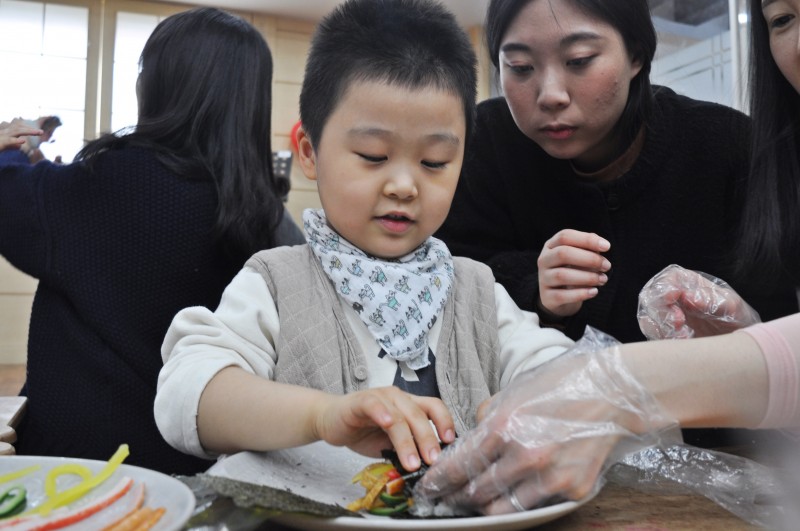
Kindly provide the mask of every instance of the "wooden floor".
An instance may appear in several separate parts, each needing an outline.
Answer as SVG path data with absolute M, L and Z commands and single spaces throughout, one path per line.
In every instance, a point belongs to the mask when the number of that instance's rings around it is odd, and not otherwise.
M 18 394 L 25 380 L 25 371 L 26 367 L 24 364 L 14 365 L 8 365 L 0 364 L 0 396 L 14 396 Z

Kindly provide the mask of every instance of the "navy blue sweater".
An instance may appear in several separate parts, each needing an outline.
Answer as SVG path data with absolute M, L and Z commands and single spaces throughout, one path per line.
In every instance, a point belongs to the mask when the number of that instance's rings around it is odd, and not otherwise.
M 28 410 L 18 431 L 17 453 L 108 459 L 121 442 L 130 444 L 131 454 L 126 462 L 170 473 L 190 474 L 206 469 L 210 463 L 180 453 L 168 446 L 156 428 L 152 411 L 158 373 L 161 367 L 160 346 L 173 316 L 184 307 L 198 305 L 215 308 L 226 285 L 240 269 L 246 257 L 230 258 L 211 242 L 218 198 L 211 181 L 180 178 L 160 164 L 152 153 L 141 149 L 122 149 L 101 154 L 92 173 L 81 164 L 59 166 L 44 162 L 34 166 L 9 166 L 0 168 L 0 253 L 14 266 L 39 280 L 31 314 L 26 382 L 21 394 L 28 396 Z

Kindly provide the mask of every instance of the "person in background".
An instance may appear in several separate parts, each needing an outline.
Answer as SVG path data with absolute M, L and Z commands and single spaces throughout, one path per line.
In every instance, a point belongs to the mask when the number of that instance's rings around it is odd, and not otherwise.
M 543 325 L 560 326 L 573 340 L 581 337 L 587 324 L 625 342 L 643 340 L 636 317 L 638 291 L 653 275 L 673 263 L 726 279 L 745 295 L 764 320 L 797 312 L 797 301 L 791 284 L 778 274 L 768 290 L 756 285 L 752 276 L 732 278 L 732 242 L 742 210 L 743 184 L 747 180 L 750 122 L 745 115 L 727 107 L 684 97 L 665 87 L 651 86 L 649 76 L 657 39 L 646 0 L 611 2 L 603 0 L 494 0 L 489 5 L 485 27 L 490 56 L 497 69 L 504 96 L 479 104 L 476 133 L 467 154 L 451 212 L 437 235 L 457 254 L 486 262 L 520 307 L 538 312 Z
M 41 143 L 49 142 L 51 139 L 55 130 L 63 124 L 58 116 L 43 116 L 35 120 L 26 120 L 19 118 L 12 120 L 11 124 L 19 124 L 42 132 L 38 134 L 22 135 L 18 138 L 23 142 L 17 144 L 17 150 L 0 150 L 0 165 L 17 163 L 22 164 L 34 164 L 46 158 L 40 148 Z M 56 161 L 60 162 L 60 157 L 57 157 Z M 4 125 L 9 122 L 3 122 Z
M 308 245 L 262 251 L 249 260 L 225 291 L 218 309 L 188 308 L 176 315 L 162 347 L 164 362 L 155 403 L 156 421 L 164 437 L 177 449 L 206 458 L 243 450 L 261 451 L 292 447 L 322 440 L 377 457 L 382 449 L 394 448 L 409 471 L 434 461 L 441 450 L 436 434 L 447 444 L 474 425 L 477 406 L 524 371 L 562 353 L 573 344 L 561 331 L 539 328 L 537 315 L 519 310 L 485 265 L 463 258 L 453 258 L 441 240 L 430 237 L 446 217 L 458 179 L 466 142 L 474 121 L 476 61 L 469 39 L 452 14 L 431 0 L 348 0 L 321 21 L 311 45 L 300 98 L 299 161 L 306 176 L 317 182 L 323 209 L 303 213 Z
M 29 125 L 20 119 L 15 119 L 10 122 L 0 122 L 0 154 L 6 151 L 10 151 L 19 150 L 27 140 L 26 137 L 33 135 L 42 135 L 44 131 L 37 126 L 35 127 Z
M 444 455 L 423 479 L 422 492 L 438 500 L 452 497 L 477 506 L 489 514 L 529 509 L 556 494 L 579 500 L 594 487 L 606 457 L 618 443 L 622 433 L 637 434 L 663 426 L 665 419 L 636 413 L 646 411 L 632 406 L 654 399 L 668 417 L 683 426 L 730 426 L 750 428 L 791 428 L 794 434 L 800 425 L 800 313 L 753 325 L 731 333 L 713 335 L 730 329 L 733 323 L 752 322 L 747 304 L 727 286 L 722 288 L 693 273 L 668 270 L 654 280 L 664 284 L 663 297 L 653 297 L 649 302 L 659 307 L 661 328 L 649 326 L 650 334 L 663 336 L 685 327 L 712 337 L 629 344 L 618 348 L 559 358 L 518 379 L 486 409 L 480 427 L 468 435 L 456 451 Z M 751 26 L 749 91 L 754 128 L 752 161 L 742 224 L 737 238 L 738 267 L 756 276 L 789 274 L 800 287 L 800 112 L 800 48 L 800 0 L 749 1 Z M 538 400 L 540 396 L 564 396 L 563 384 L 576 381 L 585 376 L 581 401 Z M 787 521 L 792 529 L 797 523 L 798 484 L 786 486 Z M 529 426 L 526 433 L 511 441 L 498 436 L 509 424 Z M 797 442 L 790 443 L 787 458 L 797 470 Z M 609 366 L 613 358 L 618 361 L 616 374 L 595 370 L 600 366 Z M 570 427 L 580 426 L 584 435 L 596 430 L 592 436 L 574 437 Z M 618 386 L 626 378 L 635 386 Z M 481 492 L 478 485 L 492 485 Z
M 28 397 L 27 411 L 18 428 L 17 454 L 108 459 L 122 442 L 131 445 L 129 463 L 170 473 L 191 474 L 205 469 L 208 463 L 173 450 L 158 433 L 152 408 L 161 361 L 159 350 L 170 321 L 181 308 L 196 305 L 216 307 L 224 288 L 255 250 L 304 242 L 300 230 L 290 221 L 280 199 L 285 190 L 278 187 L 272 172 L 270 130 L 272 59 L 262 34 L 244 20 L 216 9 L 202 8 L 179 13 L 161 21 L 142 49 L 138 82 L 139 110 L 136 129 L 104 136 L 86 145 L 72 164 L 7 165 L 0 168 L 0 252 L 12 265 L 39 280 L 33 304 L 28 342 L 27 378 L 21 394 Z

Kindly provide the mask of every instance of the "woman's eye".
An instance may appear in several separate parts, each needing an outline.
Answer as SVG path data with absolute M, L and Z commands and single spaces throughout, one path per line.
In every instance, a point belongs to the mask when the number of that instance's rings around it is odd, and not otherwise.
M 588 56 L 586 57 L 582 57 L 568 60 L 566 65 L 573 67 L 580 67 L 587 66 L 596 56 Z
M 357 155 L 366 161 L 372 163 L 379 163 L 384 161 L 388 158 L 384 156 L 373 156 L 361 153 L 357 153 Z
M 440 162 L 424 161 L 424 159 L 421 163 L 422 165 L 431 169 L 441 169 L 445 167 L 446 167 L 447 163 L 445 162 Z
M 529 73 L 533 71 L 533 67 L 530 65 L 507 65 L 510 70 L 515 74 L 519 75 L 523 75 Z
M 794 17 L 793 15 L 784 15 L 777 17 L 773 18 L 770 22 L 770 27 L 774 29 L 778 29 L 783 27 L 789 24 Z

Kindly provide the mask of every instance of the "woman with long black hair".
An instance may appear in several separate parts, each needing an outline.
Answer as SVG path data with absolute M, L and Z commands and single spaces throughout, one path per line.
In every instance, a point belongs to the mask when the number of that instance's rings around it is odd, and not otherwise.
M 160 346 L 174 314 L 188 306 L 216 307 L 224 288 L 253 252 L 278 245 L 303 242 L 302 235 L 286 214 L 281 198 L 286 191 L 273 176 L 270 141 L 272 57 L 263 37 L 251 24 L 217 9 L 203 8 L 176 14 L 161 22 L 147 41 L 140 58 L 138 123 L 131 130 L 105 136 L 87 145 L 70 165 L 7 166 L 0 168 L 0 253 L 19 269 L 39 280 L 32 310 L 28 345 L 27 378 L 21 394 L 28 397 L 28 410 L 18 429 L 17 453 L 107 459 L 122 442 L 131 445 L 130 463 L 172 473 L 190 474 L 205 469 L 209 464 L 174 451 L 160 436 L 153 418 L 153 402 L 161 363 Z

